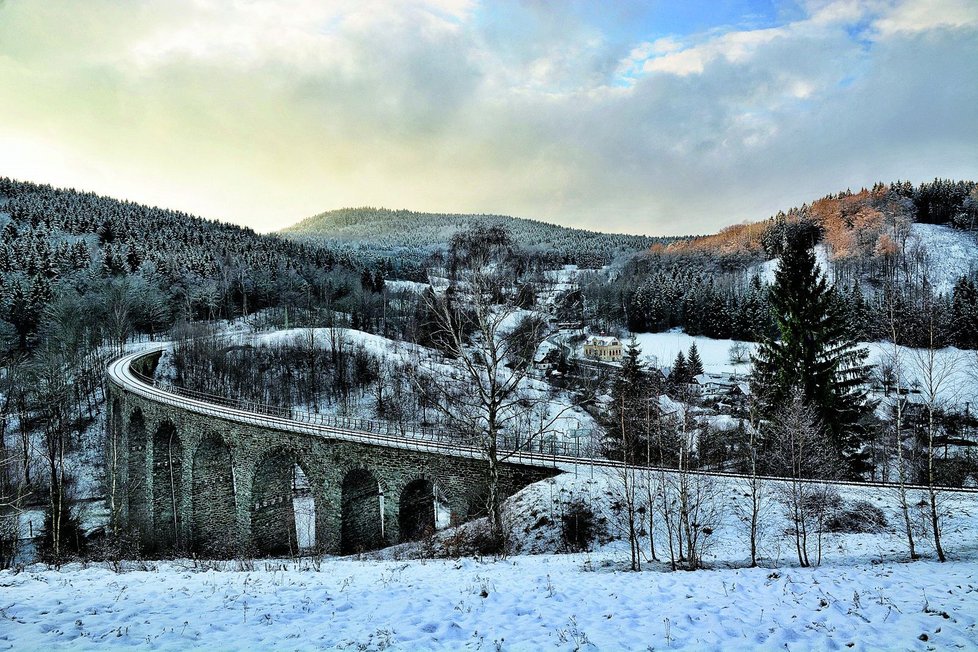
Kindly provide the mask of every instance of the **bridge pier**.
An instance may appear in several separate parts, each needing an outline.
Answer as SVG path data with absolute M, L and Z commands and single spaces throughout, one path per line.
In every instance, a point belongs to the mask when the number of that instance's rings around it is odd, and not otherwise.
M 194 455 L 201 441 L 200 433 L 184 426 L 180 428 L 183 442 L 181 465 L 181 477 L 180 486 L 181 490 L 178 498 L 180 514 L 181 514 L 179 539 L 183 550 L 190 550 L 193 538 L 193 471 Z

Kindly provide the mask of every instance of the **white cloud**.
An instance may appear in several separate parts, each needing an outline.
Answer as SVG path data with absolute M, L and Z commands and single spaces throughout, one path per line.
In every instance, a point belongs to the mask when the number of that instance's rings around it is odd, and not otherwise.
M 311 0 L 180 0 L 149 2 L 46 0 L 42 6 L 22 0 L 0 5 L 0 88 L 10 89 L 0 106 L 0 173 L 77 186 L 271 229 L 326 208 L 366 204 L 444 211 L 502 212 L 618 231 L 703 232 L 746 218 L 757 218 L 839 188 L 901 177 L 977 176 L 978 120 L 978 29 L 972 4 L 946 0 L 921 14 L 916 3 L 835 1 L 809 4 L 806 17 L 777 27 L 675 35 L 624 45 L 551 3 L 513 5 L 491 25 L 485 12 L 501 11 L 499 4 L 480 6 L 466 0 L 338 0 L 327 3 Z
M 874 22 L 874 26 L 883 37 L 898 34 L 910 34 L 924 32 L 940 28 L 973 28 L 978 26 L 978 3 L 973 0 L 903 0 L 891 11 L 884 14 Z
M 655 56 L 655 52 L 643 65 L 643 72 L 666 72 L 682 76 L 702 73 L 706 65 L 720 58 L 732 63 L 744 63 L 750 60 L 756 51 L 773 40 L 788 35 L 784 28 L 770 28 L 766 29 L 738 32 L 731 32 L 686 49 L 669 52 L 660 56 Z

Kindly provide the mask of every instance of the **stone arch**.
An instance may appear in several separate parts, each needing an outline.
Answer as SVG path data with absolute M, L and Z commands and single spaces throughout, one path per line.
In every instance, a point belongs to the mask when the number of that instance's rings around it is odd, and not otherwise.
M 365 469 L 355 469 L 348 472 L 343 479 L 341 489 L 341 554 L 347 554 L 372 550 L 383 547 L 385 539 L 384 506 L 384 496 L 382 488 L 373 473 Z
M 420 478 L 407 483 L 402 490 L 399 501 L 398 522 L 401 542 L 417 540 L 433 533 L 436 527 L 435 510 L 435 488 L 433 482 L 426 478 Z
M 289 448 L 278 448 L 262 457 L 255 468 L 251 494 L 251 522 L 252 542 L 258 552 L 272 555 L 287 554 L 297 554 L 306 549 L 315 547 L 318 539 L 316 492 L 309 484 L 310 475 L 298 455 Z M 311 530 L 299 535 L 303 524 Z
M 141 409 L 137 407 L 130 412 L 127 428 L 127 483 L 126 490 L 129 500 L 129 525 L 139 533 L 142 540 L 146 541 L 152 532 L 151 490 L 150 483 L 151 479 L 148 473 L 148 442 L 145 418 Z
M 153 436 L 153 517 L 155 525 L 156 545 L 163 550 L 181 547 L 182 517 L 180 507 L 182 495 L 183 447 L 175 426 L 170 420 L 166 419 L 159 424 Z
M 236 548 L 236 507 L 233 466 L 231 450 L 220 436 L 212 432 L 204 436 L 194 453 L 192 467 L 192 547 L 196 552 L 210 556 L 226 556 Z

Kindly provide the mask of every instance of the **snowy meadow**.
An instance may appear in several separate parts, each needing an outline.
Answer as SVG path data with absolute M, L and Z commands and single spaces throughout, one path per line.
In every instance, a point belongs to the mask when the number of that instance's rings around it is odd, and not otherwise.
M 750 569 L 741 506 L 745 498 L 741 481 L 726 478 L 718 483 L 719 522 L 706 556 L 706 570 L 670 571 L 667 561 L 651 561 L 645 549 L 642 572 L 628 571 L 628 548 L 617 507 L 620 489 L 616 473 L 581 465 L 556 478 L 531 485 L 505 503 L 511 553 L 506 555 L 433 558 L 457 532 L 445 530 L 437 540 L 399 546 L 364 557 L 264 560 L 127 562 L 115 568 L 103 564 L 69 565 L 57 571 L 40 565 L 0 574 L 0 646 L 4 649 L 91 649 L 109 646 L 150 649 L 540 650 L 753 649 L 973 649 L 978 643 L 978 495 L 950 492 L 942 494 L 948 563 L 936 563 L 925 537 L 919 540 L 924 559 L 910 563 L 899 531 L 896 494 L 871 488 L 841 487 L 838 493 L 843 504 L 872 503 L 884 514 L 887 525 L 874 532 L 825 534 L 822 564 L 814 568 L 798 568 L 775 483 L 771 483 L 760 567 Z M 561 529 L 562 516 L 573 501 L 586 502 L 596 516 L 596 537 L 588 552 L 556 554 L 567 548 Z M 661 560 L 665 543 L 660 525 L 652 529 Z

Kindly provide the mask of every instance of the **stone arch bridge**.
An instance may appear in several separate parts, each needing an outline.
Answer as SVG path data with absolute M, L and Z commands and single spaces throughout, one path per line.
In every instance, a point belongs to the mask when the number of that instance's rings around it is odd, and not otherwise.
M 434 530 L 476 515 L 484 506 L 486 463 L 477 449 L 425 436 L 377 432 L 372 423 L 352 419 L 340 424 L 301 418 L 254 406 L 237 405 L 159 386 L 151 380 L 163 348 L 121 356 L 107 368 L 110 414 L 106 459 L 113 506 L 121 523 L 135 532 L 146 551 L 190 551 L 205 555 L 284 554 L 311 550 L 333 554 L 363 551 L 421 537 Z M 528 484 L 558 473 L 552 457 L 524 452 L 501 464 L 501 493 L 508 496 Z

